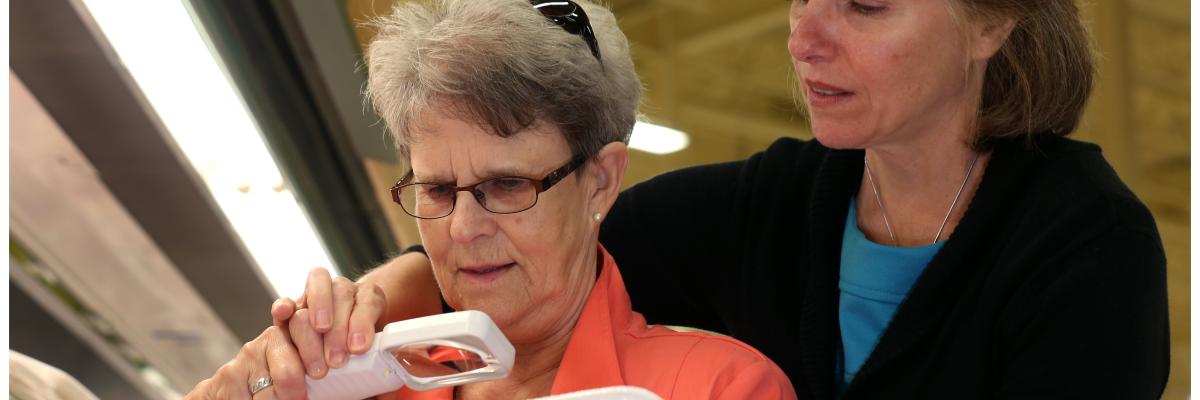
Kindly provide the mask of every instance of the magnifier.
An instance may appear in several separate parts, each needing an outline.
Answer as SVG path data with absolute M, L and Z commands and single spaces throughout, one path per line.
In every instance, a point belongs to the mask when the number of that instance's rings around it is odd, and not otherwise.
M 333 369 L 322 379 L 306 378 L 308 398 L 316 400 L 362 399 L 398 390 L 405 386 L 421 391 L 504 378 L 511 371 L 516 351 L 492 320 L 484 313 L 477 311 L 462 311 L 390 323 L 376 335 L 371 348 L 363 354 L 351 356 L 344 366 Z

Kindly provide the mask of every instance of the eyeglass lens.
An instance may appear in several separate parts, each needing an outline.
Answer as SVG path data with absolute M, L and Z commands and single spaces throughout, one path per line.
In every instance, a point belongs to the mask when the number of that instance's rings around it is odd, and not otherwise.
M 498 178 L 485 181 L 475 185 L 471 193 L 483 208 L 494 213 L 512 213 L 522 211 L 533 206 L 537 200 L 537 188 L 531 180 L 520 178 Z M 442 184 L 418 184 L 401 187 L 399 195 L 403 209 L 412 215 L 422 218 L 434 218 L 447 215 L 453 211 L 457 197 L 457 192 L 453 186 Z

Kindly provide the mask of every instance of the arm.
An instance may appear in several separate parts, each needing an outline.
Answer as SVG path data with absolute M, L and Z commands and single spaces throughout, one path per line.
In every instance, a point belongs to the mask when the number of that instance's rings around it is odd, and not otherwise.
M 376 328 L 380 329 L 389 322 L 436 314 L 442 312 L 441 296 L 428 259 L 423 253 L 411 252 L 395 258 L 359 278 L 358 284 L 373 284 L 381 289 L 384 294 L 385 306 L 382 315 Z
M 1167 310 L 1165 260 L 1160 242 L 1155 235 L 1123 229 L 1118 229 L 1086 246 L 1070 259 L 1059 274 L 1037 288 L 1031 288 L 1027 301 L 1011 306 L 1018 314 L 1002 319 L 1006 345 L 999 393 L 1001 398 L 1097 398 L 1156 399 L 1161 396 L 1168 375 L 1170 343 Z
M 739 178 L 747 161 L 691 167 L 667 173 L 631 187 L 622 193 L 602 225 L 600 240 L 620 266 L 634 309 L 645 315 L 649 322 L 687 326 L 725 333 L 729 331 L 718 308 L 733 302 L 727 290 L 720 290 L 728 283 L 739 257 L 734 254 L 731 221 Z
M 808 200 L 814 178 L 829 150 L 814 142 L 782 137 L 764 151 L 740 161 L 698 166 L 666 173 L 634 186 L 621 194 L 601 228 L 600 240 L 620 266 L 634 309 L 644 314 L 649 322 L 694 327 L 722 333 L 742 332 L 759 329 L 743 311 L 748 307 L 745 288 L 751 283 L 742 280 L 774 276 L 779 266 L 762 262 L 747 252 L 778 251 L 794 238 L 778 237 L 781 227 L 804 223 L 803 219 L 768 215 L 764 211 L 784 201 L 799 208 Z

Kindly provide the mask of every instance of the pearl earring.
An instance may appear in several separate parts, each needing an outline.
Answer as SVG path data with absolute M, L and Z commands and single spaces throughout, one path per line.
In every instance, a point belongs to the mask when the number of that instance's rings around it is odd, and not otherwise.
M 596 221 L 600 221 L 602 217 L 602 214 L 598 212 L 597 212 L 593 214 L 593 219 Z

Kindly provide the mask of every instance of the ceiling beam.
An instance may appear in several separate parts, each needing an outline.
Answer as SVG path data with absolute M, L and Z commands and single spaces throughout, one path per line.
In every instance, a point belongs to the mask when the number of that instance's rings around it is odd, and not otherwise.
M 94 168 L 97 177 L 154 243 L 205 300 L 240 341 L 251 340 L 270 324 L 269 307 L 275 298 L 273 289 L 267 282 L 197 174 L 185 158 L 92 19 L 79 2 L 71 0 L 17 0 L 10 5 L 10 68 Z M 14 184 L 14 192 L 23 190 Z
M 122 205 L 100 181 L 97 171 L 20 82 L 10 72 L 11 145 L 22 150 L 11 153 L 11 164 L 21 167 L 11 170 L 10 227 L 13 237 L 22 244 L 26 267 L 47 270 L 42 276 L 64 288 L 60 295 L 74 297 L 78 310 L 91 324 L 108 327 L 98 334 L 110 338 L 109 345 L 128 354 L 127 368 L 144 362 L 162 373 L 178 391 L 185 391 L 207 377 L 237 352 L 240 342 Z M 266 315 L 267 303 L 253 306 L 260 315 Z M 262 317 L 261 329 L 269 323 L 269 318 Z
M 763 118 L 750 117 L 712 108 L 693 105 L 680 105 L 677 110 L 676 115 L 678 121 L 686 121 L 686 125 L 709 127 L 713 129 L 733 133 L 760 142 L 771 142 L 781 137 L 794 137 L 811 138 L 812 136 L 808 128 L 803 125 L 802 121 L 786 121 Z
M 770 8 L 764 12 L 730 22 L 680 40 L 677 44 L 671 47 L 670 51 L 683 56 L 696 56 L 737 44 L 741 41 L 748 40 L 781 26 L 786 27 L 788 23 L 788 13 L 791 5 L 783 5 Z

